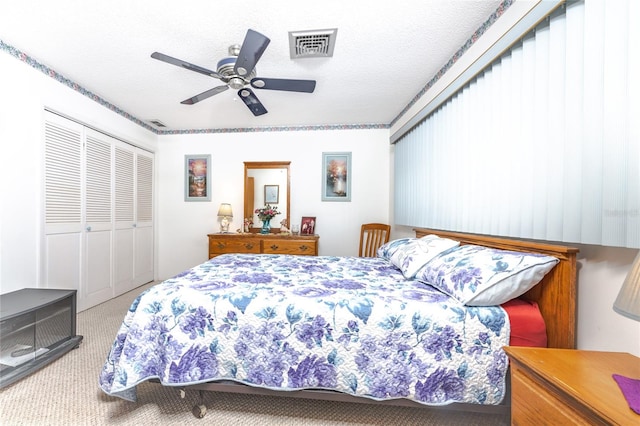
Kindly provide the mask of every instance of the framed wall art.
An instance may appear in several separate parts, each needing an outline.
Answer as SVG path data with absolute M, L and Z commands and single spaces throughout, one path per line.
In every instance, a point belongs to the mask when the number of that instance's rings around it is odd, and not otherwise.
M 315 235 L 316 217 L 302 217 L 300 229 L 300 234 L 303 235 Z
M 211 155 L 185 155 L 185 201 L 211 201 Z
M 322 153 L 323 158 L 322 189 L 322 201 L 351 201 L 351 152 L 335 152 L 333 153 Z
M 279 202 L 279 185 L 264 185 L 264 203 L 267 204 L 278 204 Z

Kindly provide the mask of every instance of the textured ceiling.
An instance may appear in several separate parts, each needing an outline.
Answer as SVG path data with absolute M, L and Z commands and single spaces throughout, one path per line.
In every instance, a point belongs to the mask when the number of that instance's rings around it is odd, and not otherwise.
M 313 3 L 285 0 L 279 1 L 249 0 L 235 3 L 195 0 L 181 2 L 165 0 L 111 0 L 107 1 L 63 0 L 53 2 L 12 0 L 2 6 L 0 16 L 0 40 L 143 122 L 156 119 L 164 123 L 168 130 L 226 129 L 284 126 L 389 125 L 453 56 L 497 10 L 503 0 L 411 0 L 396 2 L 325 0 Z M 226 56 L 229 45 L 242 43 L 248 27 L 269 37 L 271 42 L 256 67 L 258 77 L 313 79 L 318 83 L 313 94 L 254 89 L 269 113 L 255 118 L 239 98 L 235 90 L 229 90 L 193 105 L 179 104 L 185 99 L 222 84 L 219 80 L 149 58 L 152 52 L 157 51 L 215 71 L 217 61 Z M 288 32 L 337 28 L 336 46 L 333 57 L 292 60 L 289 55 Z

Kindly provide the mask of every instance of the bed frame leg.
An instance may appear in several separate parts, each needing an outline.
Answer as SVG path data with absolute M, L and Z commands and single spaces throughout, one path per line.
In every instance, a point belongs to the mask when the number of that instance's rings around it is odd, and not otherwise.
M 199 399 L 199 403 L 195 404 L 192 409 L 192 412 L 195 417 L 200 419 L 204 417 L 206 414 L 207 409 L 204 403 L 204 390 L 198 390 Z M 180 391 L 180 398 L 183 399 L 186 397 L 186 392 L 185 388 L 180 388 L 179 393 Z

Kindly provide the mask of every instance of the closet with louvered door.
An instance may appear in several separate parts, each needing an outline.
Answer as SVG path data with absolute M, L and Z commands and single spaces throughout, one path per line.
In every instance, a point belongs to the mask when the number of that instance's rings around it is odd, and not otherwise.
M 114 151 L 115 176 L 114 189 L 114 241 L 115 247 L 114 270 L 114 294 L 121 294 L 133 288 L 134 248 L 134 208 L 135 186 L 134 173 L 135 157 L 134 150 L 123 143 L 116 143 Z
M 84 221 L 82 259 L 82 279 L 79 291 L 78 303 L 82 302 L 88 307 L 101 303 L 113 297 L 112 260 L 113 251 L 112 212 L 112 196 L 111 185 L 113 173 L 112 158 L 114 139 L 91 129 L 85 128 L 85 135 L 84 210 Z
M 121 294 L 143 284 L 153 280 L 153 154 L 119 141 L 115 146 L 115 202 L 114 206 L 115 218 L 114 226 L 115 258 L 114 266 L 115 282 L 114 289 L 116 294 Z
M 83 310 L 130 290 L 153 279 L 153 154 L 53 113 L 46 112 L 45 118 L 44 195 L 45 224 L 42 263 L 42 287 L 78 289 L 78 311 Z
M 83 215 L 83 149 L 84 127 L 78 124 L 64 119 L 56 115 L 47 113 L 44 125 L 45 138 L 44 155 L 44 233 L 42 245 L 41 268 L 42 279 L 39 287 L 78 290 L 78 298 L 81 298 L 80 289 L 82 269 L 81 265 L 82 261 Z M 80 302 L 77 309 L 81 308 Z
M 150 282 L 154 279 L 154 247 L 153 206 L 154 159 L 153 154 L 143 150 L 137 149 L 136 156 L 136 216 L 134 246 L 135 257 L 134 262 L 134 287 Z

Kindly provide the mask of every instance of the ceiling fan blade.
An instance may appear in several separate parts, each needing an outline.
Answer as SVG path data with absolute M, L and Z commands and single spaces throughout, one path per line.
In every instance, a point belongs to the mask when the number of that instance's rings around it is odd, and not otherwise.
M 251 86 L 255 88 L 264 89 L 288 91 L 311 93 L 315 90 L 316 82 L 315 80 L 302 80 L 288 79 L 266 78 L 255 78 L 251 80 Z
M 234 71 L 241 76 L 248 76 L 254 68 L 270 42 L 270 39 L 263 35 L 253 30 L 249 29 L 246 35 L 234 66 Z
M 259 116 L 267 113 L 266 109 L 255 95 L 252 90 L 247 88 L 243 88 L 238 91 L 238 95 L 255 116 Z
M 195 96 L 185 100 L 180 103 L 182 104 L 191 105 L 213 96 L 229 89 L 227 85 L 222 85 L 214 88 L 210 89 Z
M 212 77 L 222 79 L 222 76 L 216 72 L 181 60 L 158 52 L 151 53 L 152 58 L 171 64 Z

